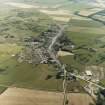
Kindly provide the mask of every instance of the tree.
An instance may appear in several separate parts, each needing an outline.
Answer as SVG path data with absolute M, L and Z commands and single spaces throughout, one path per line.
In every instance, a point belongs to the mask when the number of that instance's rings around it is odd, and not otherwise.
M 105 90 L 99 90 L 98 95 L 97 93 L 97 98 L 96 105 L 105 105 Z

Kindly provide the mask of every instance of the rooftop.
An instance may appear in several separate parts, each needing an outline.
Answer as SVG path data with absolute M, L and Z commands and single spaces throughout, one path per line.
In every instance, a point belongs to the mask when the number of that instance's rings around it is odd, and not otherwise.
M 85 75 L 92 76 L 92 72 L 88 70 L 84 72 L 87 74 Z

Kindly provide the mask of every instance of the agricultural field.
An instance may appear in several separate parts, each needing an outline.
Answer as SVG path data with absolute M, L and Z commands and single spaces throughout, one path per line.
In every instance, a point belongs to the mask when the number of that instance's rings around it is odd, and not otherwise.
M 29 64 L 25 63 L 20 63 L 15 59 L 17 58 L 8 58 L 10 59 L 1 62 L 0 65 L 0 84 L 3 86 L 7 86 L 5 87 L 12 86 L 25 88 L 36 89 L 48 90 L 55 91 L 62 91 L 62 83 L 61 85 L 62 80 L 59 80 L 59 82 L 56 78 L 56 73 L 54 69 L 51 65 L 47 66 L 49 65 L 38 65 L 37 67 L 34 65 Z
M 56 90 L 57 91 L 62 89 L 62 86 L 58 86 L 59 83 L 61 83 L 61 81 L 58 81 L 54 78 L 56 78 L 56 72 L 52 69 L 54 69 L 53 66 L 49 65 L 39 65 L 37 66 L 25 63 L 19 63 L 17 59 L 18 59 L 18 55 L 24 48 L 25 42 L 24 44 L 24 39 L 30 37 L 34 36 L 35 37 L 37 36 L 44 31 L 50 26 L 48 25 L 53 23 L 53 22 L 51 18 L 45 14 L 42 13 L 32 8 L 28 9 L 21 8 L 21 9 L 16 7 L 12 7 L 5 5 L 0 4 L 2 7 L 2 9 L 0 9 L 0 51 L 0 93 L 1 93 L 8 87 L 13 85 L 14 86 L 27 88 L 38 89 L 50 90 L 54 91 Z M 49 75 L 51 75 L 52 79 L 50 80 L 46 80 L 49 79 Z M 56 85 L 52 85 L 52 81 L 54 84 Z M 3 7 L 4 9 L 5 7 L 5 13 L 4 11 Z
M 48 21 L 51 20 L 46 18 L 47 17 L 45 14 L 45 16 L 42 14 L 36 11 L 35 13 L 31 12 L 34 10 L 24 11 L 26 10 L 12 10 L 9 15 L 10 16 L 8 16 L 1 18 L 0 23 L 1 28 L 0 30 L 0 34 L 2 37 L 13 39 L 21 40 L 25 37 L 34 36 L 40 34 L 40 32 L 45 31 L 48 26 L 48 24 L 52 21 Z
M 5 42 L 0 44 L 0 49 L 3 49 L 1 50 L 0 51 L 0 86 L 1 86 L 0 90 L 1 94 L 5 88 L 13 86 L 14 87 L 18 87 L 34 89 L 38 89 L 56 91 L 62 91 L 62 80 L 59 80 L 59 82 L 56 78 L 56 73 L 55 69 L 52 65 L 44 64 L 35 65 L 33 64 L 29 64 L 26 62 L 20 63 L 18 60 L 18 56 L 20 53 L 24 48 L 24 44 L 18 43 L 7 43 Z M 4 89 L 2 88 L 3 86 L 4 88 Z
M 70 24 L 65 33 L 72 41 L 76 46 L 77 49 L 73 49 L 73 56 L 61 57 L 62 61 L 73 66 L 81 71 L 86 67 L 83 64 L 87 65 L 100 63 L 101 55 L 104 56 L 104 48 L 102 48 L 104 43 L 103 42 L 99 43 L 104 35 L 104 30 L 105 28 L 103 24 L 84 17 L 77 16 L 73 14 L 78 8 L 79 11 L 83 10 L 88 7 L 89 9 L 89 5 L 85 6 L 87 2 L 80 2 L 79 4 L 75 3 L 72 8 L 73 1 L 65 0 L 52 1 L 46 0 L 36 0 L 34 1 L 30 0 L 25 2 L 24 0 L 19 0 L 15 5 L 13 4 L 15 0 L 12 0 L 10 3 L 15 6 L 9 6 L 9 7 L 8 11 L 4 12 L 1 9 L 0 16 L 0 27 L 1 25 L 0 33 L 0 37 L 5 40 L 0 40 L 1 42 L 6 41 L 14 43 L 11 41 L 16 41 L 17 43 L 12 45 L 13 44 L 1 44 L 0 46 L 3 50 L 4 47 L 4 52 L 1 51 L 0 53 L 4 53 L 0 55 L 1 62 L 6 60 L 6 58 L 9 59 L 5 64 L 5 66 L 2 62 L 1 67 L 2 68 L 6 68 L 8 64 L 8 71 L 9 69 L 12 73 L 11 66 L 10 66 L 13 62 L 13 70 L 16 65 L 20 65 L 19 67 L 17 66 L 16 69 L 17 67 L 16 73 L 14 69 L 14 75 L 15 74 L 17 74 L 18 68 L 20 72 L 21 71 L 20 69 L 28 71 L 25 66 L 24 68 L 17 62 L 15 57 L 11 57 L 14 55 L 22 51 L 23 45 L 19 45 L 18 46 L 18 41 L 22 41 L 25 37 L 37 36 L 42 32 L 47 29 L 48 25 L 54 22 L 51 18 L 52 18 L 57 21 L 61 21 L 68 22 L 70 18 L 70 20 L 69 24 Z M 92 46 L 96 49 L 99 51 L 95 52 L 89 51 L 87 50 L 89 46 L 93 47 Z M 54 69 L 53 67 L 49 68 L 49 65 L 46 65 L 47 69 L 49 69 L 45 72 L 50 72 L 54 71 L 50 69 Z M 30 67 L 28 68 L 33 70 L 33 69 L 30 64 L 22 64 Z M 44 65 L 40 65 L 36 68 L 33 68 L 38 70 L 40 66 L 42 69 Z M 21 81 L 21 85 L 25 86 L 25 82 Z M 56 4 L 57 11 L 52 7 Z M 42 8 L 38 5 L 40 4 L 44 8 L 45 5 L 45 9 L 40 9 Z M 78 47 L 85 46 L 87 49 L 80 48 Z M 11 51 L 8 50 L 8 47 L 11 47 Z M 38 7 L 36 11 L 34 5 Z M 76 53 L 76 59 L 75 61 L 74 57 Z M 86 57 L 86 60 L 81 61 L 81 59 L 85 59 Z M 40 85 L 41 81 L 36 84 Z M 50 6 L 52 6 L 49 10 L 48 7 Z M 43 88 L 48 87 L 46 86 L 42 86 Z M 29 8 L 25 6 L 29 6 L 30 4 L 30 8 Z M 56 83 L 57 79 L 53 81 Z M 100 56 L 96 60 L 96 55 L 97 57 Z M 103 61 L 100 65 L 102 64 L 102 66 L 104 62 Z M 36 80 L 35 85 L 37 81 L 37 78 L 34 80 Z M 26 77 L 30 78 L 30 75 Z M 83 55 L 81 56 L 79 58 L 79 55 Z M 2 78 L 6 79 L 5 76 L 4 77 Z M 32 82 L 31 79 L 29 82 Z M 24 5 L 20 4 L 23 3 Z M 28 82 L 27 82 L 26 87 L 28 83 Z M 14 84 L 18 85 L 17 83 Z M 6 77 L 10 77 L 8 76 L 6 76 Z M 46 78 L 43 76 L 42 76 L 42 77 Z M 31 84 L 30 87 L 32 87 Z M 34 86 L 37 87 L 37 86 L 38 85 Z M 26 9 L 23 8 L 25 7 Z M 56 85 L 54 88 L 55 89 Z
M 63 102 L 63 94 L 58 92 L 54 92 L 42 91 L 33 90 L 18 88 L 8 88 L 0 97 L 0 104 L 7 105 L 14 105 L 18 103 L 18 105 L 33 105 L 37 104 L 38 105 L 61 105 Z M 94 104 L 94 102 L 90 96 L 86 94 L 82 94 L 78 93 L 77 94 L 73 93 L 69 93 L 71 94 L 68 94 L 69 99 L 71 100 L 69 104 L 67 105 L 71 105 L 71 104 L 75 105 L 79 104 L 77 105 L 85 105 Z
M 54 1 L 46 0 L 27 0 L 29 1 L 25 0 L 18 0 L 18 2 L 20 2 L 30 4 L 38 4 L 43 6 L 43 5 L 48 7 L 52 7 L 53 9 L 53 7 L 60 8 L 61 10 L 61 8 L 73 11 L 80 10 L 87 8 L 89 8 L 90 6 L 90 9 L 93 5 L 88 2 L 90 1 L 87 0 L 78 2 L 78 0 L 77 1 L 75 0 L 52 0 Z
M 5 0 L 4 2 L 0 1 L 2 9 L 0 9 L 0 95 L 0 104 L 7 105 L 17 105 L 17 100 L 19 105 L 31 105 L 35 104 L 40 105 L 58 105 L 62 104 L 63 94 L 62 95 L 63 87 L 62 85 L 64 77 L 59 77 L 57 69 L 62 69 L 57 64 L 57 60 L 62 64 L 66 65 L 67 72 L 72 72 L 81 76 L 87 69 L 94 70 L 97 75 L 101 77 L 100 74 L 105 74 L 105 26 L 104 21 L 103 23 L 105 17 L 101 13 L 95 14 L 95 13 L 103 10 L 103 7 L 99 8 L 96 2 L 88 0 L 44 0 Z M 86 92 L 84 88 L 87 84 L 87 82 L 80 79 L 74 78 L 75 79 L 68 78 L 67 87 L 68 97 L 72 105 L 93 105 L 94 103 L 92 99 Z M 36 51 L 44 61 L 37 64 L 31 62 L 23 61 L 19 61 L 19 57 L 25 57 L 20 54 L 25 55 L 25 47 L 27 50 L 27 59 L 30 57 L 34 58 L 35 52 Z M 98 84 L 105 87 L 105 80 L 103 77 Z M 64 32 L 59 31 L 61 26 L 62 28 L 65 24 L 69 25 L 65 28 Z M 60 33 L 62 33 L 66 36 L 60 39 L 59 36 Z M 45 56 L 51 62 L 45 62 Z M 93 17 L 96 19 L 101 19 L 102 21 L 98 21 L 93 19 Z M 50 44 L 52 47 L 51 52 L 49 49 Z M 38 59 L 34 59 L 34 61 L 38 62 Z M 30 53 L 33 50 L 34 54 Z M 37 101 L 38 99 L 40 102 L 39 104 Z M 96 14 L 92 17 L 89 15 L 93 15 Z M 81 14 L 75 14 L 79 12 Z M 56 40 L 57 36 L 59 40 Z M 55 45 L 52 45 L 54 41 Z M 42 51 L 44 53 L 44 57 L 43 55 Z
M 88 66 L 97 65 L 104 68 L 105 66 L 105 62 L 104 55 L 105 51 L 104 44 L 105 46 L 104 42 L 105 32 L 104 33 L 105 28 L 104 24 L 103 24 L 100 22 L 95 21 L 91 19 L 86 18 L 86 20 L 84 19 L 85 20 L 72 19 L 70 22 L 70 26 L 65 32 L 66 35 L 72 40 L 75 45 L 76 46 L 74 50 L 72 50 L 72 52 L 74 55 L 75 56 L 60 57 L 60 60 L 65 63 L 65 64 L 70 65 L 75 69 L 81 74 L 85 69 L 86 71 L 86 67 Z M 102 80 L 101 85 L 105 86 L 104 82 L 105 80 Z M 86 17 L 81 17 L 84 18 Z

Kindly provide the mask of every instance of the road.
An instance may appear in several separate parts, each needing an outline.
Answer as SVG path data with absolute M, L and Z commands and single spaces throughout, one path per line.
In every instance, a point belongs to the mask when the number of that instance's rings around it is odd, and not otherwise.
M 60 61 L 56 58 L 56 56 L 54 52 L 54 45 L 60 37 L 62 37 L 64 31 L 67 26 L 68 25 L 65 25 L 61 27 L 60 25 L 60 29 L 57 35 L 52 39 L 51 43 L 48 48 L 48 51 L 50 55 L 53 59 L 55 62 L 56 60 L 56 62 L 60 67 L 62 72 L 63 69 L 64 73 L 64 78 L 63 83 L 63 87 L 64 93 L 63 91 L 64 95 L 64 98 L 63 105 L 66 105 L 67 98 L 66 87 L 67 83 L 66 76 L 67 69 L 66 71 L 64 64 L 63 66 Z M 75 77 L 85 81 L 96 86 L 101 89 L 105 89 L 105 88 L 91 81 L 89 81 L 85 79 L 78 75 L 76 75 L 72 73 L 71 74 L 70 72 L 71 76 L 75 76 Z
M 96 15 L 101 12 L 105 11 L 105 9 L 104 9 L 102 10 L 101 10 L 88 16 L 85 16 L 78 13 L 80 12 L 74 14 L 81 17 L 83 17 L 88 18 L 101 23 L 105 25 L 105 21 L 100 19 L 95 18 L 94 15 Z
M 63 69 L 64 65 L 62 66 L 61 62 L 57 59 L 55 54 L 54 51 L 54 45 L 61 36 L 62 38 L 63 33 L 65 29 L 68 25 L 67 24 L 63 26 L 58 25 L 60 29 L 58 33 L 56 35 L 52 40 L 51 43 L 48 48 L 48 51 L 51 57 L 51 59 L 52 57 L 55 62 L 56 60 L 56 62 L 59 66 L 61 69 L 60 68 L 61 71 L 64 70 L 64 73 L 65 77 L 63 81 L 63 95 L 64 93 L 63 105 L 68 105 L 66 104 L 67 100 L 66 87 L 67 83 L 66 78 L 66 74 L 67 74 L 65 69 L 64 68 Z
M 54 45 L 60 37 L 62 37 L 64 31 L 67 26 L 68 25 L 64 25 L 62 26 L 58 24 L 57 24 L 60 29 L 56 35 L 57 36 L 53 37 L 51 43 L 48 48 L 48 51 L 51 57 L 52 59 L 53 57 L 53 60 L 60 66 L 58 67 L 62 67 L 62 66 L 61 62 L 57 59 L 55 54 L 54 51 Z
M 105 89 L 105 87 L 103 87 L 91 81 L 85 79 L 78 75 L 76 75 L 72 73 L 69 73 L 73 76 L 75 76 L 75 77 L 85 81 L 94 85 L 101 89 Z
M 51 51 L 53 50 L 53 47 L 54 45 L 58 39 L 58 38 L 62 36 L 64 31 L 66 27 L 66 25 L 62 26 L 59 25 L 60 29 L 56 36 L 52 39 L 51 44 L 49 46 L 48 50 Z

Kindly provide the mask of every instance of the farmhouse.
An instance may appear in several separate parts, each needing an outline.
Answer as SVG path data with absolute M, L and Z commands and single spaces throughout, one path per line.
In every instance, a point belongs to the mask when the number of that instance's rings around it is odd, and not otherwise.
M 92 76 L 92 72 L 88 70 L 86 71 L 85 72 L 87 76 Z

